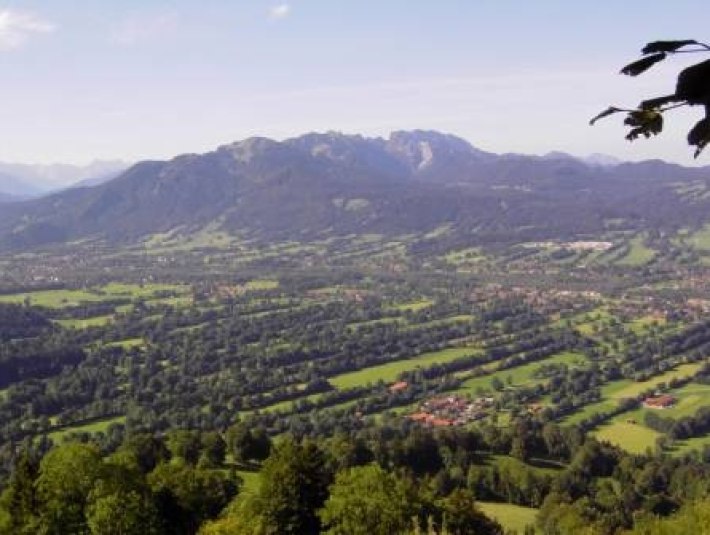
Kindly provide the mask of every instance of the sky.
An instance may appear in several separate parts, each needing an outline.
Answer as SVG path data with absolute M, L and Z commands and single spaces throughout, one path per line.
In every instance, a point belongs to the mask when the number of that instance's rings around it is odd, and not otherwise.
M 673 92 L 676 72 L 701 57 L 674 57 L 636 79 L 618 75 L 619 67 L 639 57 L 640 48 L 648 41 L 660 39 L 709 39 L 707 22 L 710 11 L 707 1 L 676 0 L 672 2 L 536 0 L 67 0 L 0 1 L 0 162 L 84 164 L 97 159 L 165 159 L 184 152 L 205 152 L 224 144 L 256 135 L 282 139 L 313 131 L 337 131 L 381 137 L 400 129 L 432 129 L 454 134 L 487 151 L 539 154 L 560 150 L 577 155 L 604 153 L 626 160 L 660 158 L 688 165 L 710 165 L 707 155 L 694 162 L 684 134 L 700 116 L 700 109 L 680 110 L 669 115 L 665 132 L 657 138 L 627 143 L 621 115 L 589 127 L 588 119 L 611 104 L 632 107 L 645 98 Z

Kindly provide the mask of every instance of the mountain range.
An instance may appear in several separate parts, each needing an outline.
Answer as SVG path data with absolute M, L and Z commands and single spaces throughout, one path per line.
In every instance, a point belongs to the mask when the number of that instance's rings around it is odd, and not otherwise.
M 92 237 L 121 243 L 176 229 L 189 233 L 208 225 L 228 231 L 239 231 L 270 239 L 308 239 L 330 235 L 370 232 L 397 234 L 428 232 L 443 225 L 475 242 L 592 236 L 613 226 L 619 229 L 675 229 L 701 226 L 710 215 L 710 168 L 688 168 L 656 160 L 625 164 L 597 156 L 587 162 L 559 152 L 540 157 L 511 154 L 496 154 L 480 150 L 461 138 L 432 131 L 398 131 L 383 139 L 336 133 L 308 134 L 281 142 L 257 137 L 225 145 L 205 154 L 185 154 L 168 161 L 145 161 L 135 164 L 112 179 L 94 186 L 79 186 L 34 200 L 4 205 L 0 213 L 0 246 L 5 248 L 28 247 Z

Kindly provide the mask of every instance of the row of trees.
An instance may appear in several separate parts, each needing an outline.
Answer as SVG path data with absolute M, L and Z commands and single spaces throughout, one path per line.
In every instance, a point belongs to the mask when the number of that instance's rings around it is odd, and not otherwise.
M 664 516 L 704 498 L 710 491 L 710 465 L 688 458 L 638 457 L 583 436 L 577 429 L 539 423 L 529 417 L 519 417 L 507 429 L 485 424 L 478 430 L 451 429 L 429 430 L 400 421 L 328 438 L 297 439 L 286 434 L 273 449 L 260 430 L 245 422 L 222 433 L 181 430 L 163 436 L 144 434 L 127 436 L 119 445 L 104 450 L 91 443 L 70 443 L 51 448 L 25 447 L 14 459 L 13 469 L 0 498 L 0 531 L 11 533 L 77 533 L 108 534 L 169 533 L 215 535 L 282 533 L 383 534 L 429 533 L 434 534 L 502 534 L 502 528 L 477 510 L 476 500 L 511 502 L 540 508 L 538 523 L 545 533 L 568 533 L 576 525 L 584 533 L 613 534 L 620 528 L 632 528 L 636 520 L 653 514 Z M 256 485 L 242 493 L 235 467 L 253 469 L 263 460 Z

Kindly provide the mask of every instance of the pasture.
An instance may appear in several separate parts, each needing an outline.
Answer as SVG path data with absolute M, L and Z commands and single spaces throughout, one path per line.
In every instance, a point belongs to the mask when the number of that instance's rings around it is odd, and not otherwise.
M 680 379 L 692 376 L 701 368 L 702 363 L 691 363 L 678 366 L 674 369 L 641 382 L 636 382 L 629 380 L 622 380 L 610 382 L 601 387 L 601 400 L 583 407 L 574 413 L 566 417 L 563 422 L 570 425 L 575 425 L 595 414 L 610 412 L 618 406 L 618 402 L 625 398 L 633 398 L 644 392 L 653 390 L 660 384 L 666 384 L 673 379 Z M 624 413 L 625 419 L 635 419 L 639 422 L 643 422 L 643 409 Z M 695 397 L 679 406 L 691 408 L 699 397 Z M 708 387 L 706 401 L 710 405 L 710 387 Z M 694 396 L 700 396 L 700 392 L 695 391 Z M 705 395 L 704 391 L 701 397 Z
M 505 503 L 476 501 L 476 506 L 485 514 L 502 525 L 505 530 L 513 530 L 521 534 L 525 532 L 526 527 L 535 525 L 538 509 Z
M 60 319 L 54 321 L 64 328 L 79 329 L 84 329 L 92 327 L 96 327 L 105 326 L 113 320 L 113 315 L 104 315 L 87 318 L 82 318 Z
M 656 251 L 645 245 L 645 237 L 642 235 L 637 235 L 629 241 L 629 252 L 624 256 L 616 260 L 616 264 L 631 267 L 644 265 L 652 261 L 656 255 Z
M 59 309 L 69 307 L 78 306 L 82 304 L 120 299 L 138 299 L 151 297 L 157 294 L 170 292 L 178 294 L 187 292 L 190 286 L 184 285 L 160 284 L 130 284 L 113 282 L 102 286 L 80 289 L 62 289 L 37 291 L 0 295 L 0 303 L 10 303 L 21 304 L 27 302 L 34 306 Z
M 416 312 L 425 308 L 427 308 L 433 305 L 433 301 L 426 299 L 422 299 L 420 300 L 414 301 L 406 303 L 397 304 L 394 308 L 398 310 L 405 311 Z
M 631 453 L 640 454 L 644 454 L 648 448 L 655 449 L 655 440 L 663 434 L 646 427 L 641 423 L 629 423 L 627 414 L 621 414 L 613 419 L 610 423 L 602 425 L 592 433 L 598 440 L 608 442 L 621 448 Z
M 475 394 L 480 391 L 488 391 L 492 390 L 491 381 L 495 378 L 501 381 L 508 386 L 521 386 L 535 381 L 540 382 L 543 381 L 533 378 L 533 374 L 544 364 L 565 364 L 569 366 L 578 365 L 582 365 L 586 362 L 586 358 L 580 353 L 568 352 L 564 352 L 550 356 L 544 359 L 526 364 L 503 370 L 495 371 L 487 375 L 474 377 L 463 382 L 461 386 L 457 391 L 460 393 L 466 393 Z
M 117 417 L 104 418 L 93 421 L 89 423 L 63 426 L 55 431 L 50 432 L 47 436 L 56 443 L 61 443 L 64 438 L 65 437 L 73 433 L 85 433 L 90 434 L 105 433 L 108 428 L 113 424 L 123 424 L 125 421 L 125 416 L 115 416 Z
M 685 242 L 694 248 L 701 251 L 710 251 L 710 226 L 706 225 L 686 238 Z
M 124 349 L 140 348 L 144 347 L 146 343 L 143 338 L 130 338 L 132 339 L 127 339 L 106 343 L 104 347 L 120 347 Z
M 628 381 L 619 381 L 611 383 L 602 388 L 602 394 L 604 398 L 609 397 L 615 399 L 619 399 L 635 397 L 648 390 L 655 389 L 658 385 L 662 383 L 666 384 L 672 380 L 690 377 L 697 373 L 703 365 L 702 363 L 689 363 L 680 365 L 674 369 L 641 382 Z
M 333 386 L 339 389 L 350 388 L 380 381 L 393 382 L 402 372 L 415 370 L 419 368 L 425 368 L 435 364 L 448 362 L 468 355 L 480 353 L 480 350 L 469 347 L 456 347 L 422 354 L 418 356 L 375 366 L 331 377 L 329 381 Z

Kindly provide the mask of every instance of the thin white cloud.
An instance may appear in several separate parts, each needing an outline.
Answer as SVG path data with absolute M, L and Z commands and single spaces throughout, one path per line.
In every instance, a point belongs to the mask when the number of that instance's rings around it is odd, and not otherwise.
M 269 17 L 272 19 L 281 19 L 285 18 L 290 14 L 291 10 L 289 4 L 283 4 L 273 6 L 269 11 Z
M 178 26 L 178 17 L 173 13 L 159 13 L 161 14 L 144 15 L 132 17 L 117 24 L 110 33 L 110 41 L 121 46 L 132 46 L 144 42 L 162 38 L 169 35 L 176 33 Z
M 55 27 L 52 23 L 39 18 L 33 14 L 9 9 L 2 9 L 0 12 L 0 50 L 10 50 L 19 48 L 27 42 L 33 34 L 45 34 L 54 31 Z

